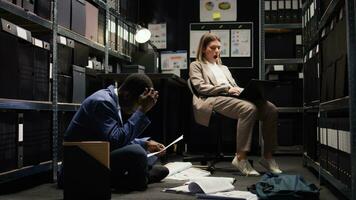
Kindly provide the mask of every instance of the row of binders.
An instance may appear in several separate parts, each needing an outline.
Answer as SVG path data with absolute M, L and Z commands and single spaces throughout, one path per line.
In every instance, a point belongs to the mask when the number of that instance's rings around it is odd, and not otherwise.
M 335 178 L 339 180 L 346 185 L 350 187 L 351 185 L 351 159 L 350 155 L 351 151 L 351 136 L 349 126 L 349 118 L 348 117 L 344 118 L 319 118 L 319 124 L 320 132 L 318 136 L 317 140 L 319 144 L 318 154 L 321 167 L 325 169 L 331 173 Z
M 306 49 L 310 49 L 311 46 L 316 45 L 314 44 L 318 41 L 319 35 L 319 21 L 321 16 L 320 15 L 320 9 L 318 9 L 318 2 L 315 0 L 307 0 L 305 4 L 306 5 L 303 9 L 303 21 L 302 25 L 303 29 L 303 36 L 304 34 L 303 41 L 304 46 L 305 44 Z
M 302 6 L 302 0 L 265 0 L 265 22 L 266 24 L 283 23 L 300 23 L 302 18 L 301 16 Z
M 48 161 L 52 159 L 51 150 L 51 143 L 52 139 L 51 132 L 51 112 L 25 111 L 24 113 L 8 112 L 4 112 L 0 113 L 0 162 L 2 163 L 0 166 L 0 173 L 24 167 L 29 166 L 36 165 L 42 162 Z
M 57 2 L 58 24 L 62 27 L 72 31 L 96 43 L 103 45 L 105 45 L 106 16 L 104 8 L 100 8 L 96 5 L 84 0 L 61 0 Z M 122 55 L 130 56 L 132 52 L 138 47 L 134 39 L 135 27 L 134 27 L 123 20 L 118 18 L 110 13 L 108 27 L 109 32 L 108 41 L 109 49 Z M 51 20 L 51 0 L 39 0 L 35 1 L 19 0 L 6 0 L 22 8 L 26 11 L 34 13 L 39 16 L 48 20 Z M 108 4 L 118 9 L 118 0 L 109 0 Z
M 49 76 L 50 44 L 32 36 L 31 32 L 4 19 L 0 19 L 1 23 L 0 38 L 0 58 L 2 61 L 3 68 L 0 74 L 0 98 L 21 99 L 31 100 L 48 101 L 49 99 Z

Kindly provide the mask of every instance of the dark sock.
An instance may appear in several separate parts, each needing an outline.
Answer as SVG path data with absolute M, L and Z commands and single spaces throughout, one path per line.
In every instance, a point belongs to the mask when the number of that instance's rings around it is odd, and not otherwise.
M 155 165 L 149 171 L 148 183 L 152 183 L 159 182 L 166 177 L 169 173 L 169 171 L 167 167 L 163 166 Z

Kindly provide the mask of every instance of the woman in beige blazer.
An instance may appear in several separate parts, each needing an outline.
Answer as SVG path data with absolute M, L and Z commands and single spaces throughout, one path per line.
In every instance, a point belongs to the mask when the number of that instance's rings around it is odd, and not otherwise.
M 196 122 L 208 127 L 211 114 L 213 110 L 229 118 L 238 119 L 237 125 L 236 142 L 236 156 L 231 163 L 240 170 L 244 175 L 260 175 L 257 171 L 253 169 L 247 159 L 247 153 L 250 149 L 253 127 L 257 118 L 263 122 L 262 126 L 264 146 L 263 157 L 259 160 L 261 164 L 273 173 L 282 173 L 272 156 L 273 150 L 277 143 L 276 138 L 278 113 L 276 108 L 271 102 L 265 101 L 254 103 L 237 98 L 242 90 L 236 83 L 229 70 L 226 66 L 222 65 L 220 57 L 220 39 L 215 35 L 211 33 L 206 33 L 201 37 L 198 48 L 196 61 L 190 64 L 189 74 L 192 85 L 201 96 L 193 96 L 193 109 Z M 235 97 L 223 96 L 217 96 L 229 94 Z

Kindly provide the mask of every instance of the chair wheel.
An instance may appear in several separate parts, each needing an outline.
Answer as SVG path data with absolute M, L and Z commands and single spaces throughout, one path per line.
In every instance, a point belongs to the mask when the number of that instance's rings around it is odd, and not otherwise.
M 215 170 L 215 166 L 209 166 L 207 169 L 207 171 L 211 172 L 212 174 Z

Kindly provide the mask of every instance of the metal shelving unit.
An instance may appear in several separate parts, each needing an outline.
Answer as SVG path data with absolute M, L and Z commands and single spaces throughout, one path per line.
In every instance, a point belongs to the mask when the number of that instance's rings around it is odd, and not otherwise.
M 334 187 L 342 194 L 349 199 L 351 199 L 352 193 L 351 195 L 352 192 L 348 187 L 337 179 L 325 169 L 321 168 L 320 164 L 312 159 L 305 153 L 303 155 L 303 165 L 307 167 L 312 168 L 319 176 L 319 181 L 325 180 Z
M 38 27 L 36 28 L 40 27 L 43 29 L 47 29 L 49 32 L 52 28 L 52 22 L 41 17 L 31 12 L 26 12 L 24 9 L 9 2 L 4 0 L 0 0 L 0 17 L 6 16 L 7 17 L 18 18 L 14 20 L 26 20 L 26 23 L 27 27 Z
M 27 12 L 22 8 L 4 0 L 0 0 L 0 10 L 6 13 L 6 18 L 16 18 L 15 23 L 12 19 L 11 21 L 16 24 L 16 21 L 26 21 L 26 28 L 32 31 L 43 29 L 47 31 L 52 31 L 53 26 L 52 22 L 37 15 L 31 12 Z M 105 46 L 89 39 L 79 34 L 61 26 L 58 26 L 58 34 L 81 43 L 95 50 L 98 54 L 105 55 Z M 131 57 L 109 49 L 109 54 L 111 57 L 131 62 Z M 105 6 L 105 3 L 99 0 L 92 0 L 101 7 Z M 5 14 L 0 12 L 0 17 Z M 116 18 L 120 14 L 115 13 Z M 17 25 L 21 26 L 20 24 Z
M 289 59 L 266 59 L 264 60 L 265 64 L 302 64 L 304 63 L 302 58 L 291 58 Z
M 0 183 L 8 182 L 17 179 L 47 171 L 53 170 L 53 178 L 56 182 L 57 177 L 58 159 L 58 146 L 59 130 L 58 123 L 59 117 L 58 112 L 75 112 L 80 108 L 80 104 L 74 103 L 63 103 L 58 101 L 58 80 L 57 76 L 58 68 L 58 59 L 57 44 L 62 42 L 56 38 L 60 35 L 83 44 L 90 48 L 91 53 L 104 57 L 105 69 L 108 69 L 109 59 L 113 59 L 127 62 L 131 62 L 131 57 L 110 49 L 108 43 L 109 14 L 113 15 L 132 27 L 136 27 L 133 23 L 126 21 L 117 11 L 110 9 L 106 2 L 99 0 L 87 0 L 97 5 L 100 9 L 104 9 L 106 13 L 106 24 L 105 45 L 100 44 L 80 35 L 73 31 L 58 25 L 57 20 L 57 2 L 60 0 L 53 0 L 51 7 L 51 20 L 47 20 L 8 1 L 4 0 L 0 0 L 0 18 L 3 18 L 33 33 L 40 33 L 51 34 L 52 38 L 52 41 L 57 41 L 52 44 L 51 52 L 52 56 L 52 91 L 52 101 L 36 101 L 12 99 L 0 98 L 0 110 L 14 110 L 17 112 L 22 112 L 23 110 L 44 111 L 52 112 L 52 160 L 32 166 L 24 167 L 2 173 L 0 173 Z M 96 76 L 98 73 L 107 71 L 100 71 L 88 69 L 87 74 Z
M 21 178 L 33 175 L 44 172 L 47 172 L 52 169 L 52 161 L 46 161 L 48 162 L 44 162 L 37 165 L 29 166 L 14 170 L 3 173 L 0 173 L 0 184 L 19 179 L 20 178 Z
M 303 113 L 304 109 L 303 107 L 277 107 L 279 113 Z
M 17 110 L 52 110 L 52 102 L 46 101 L 34 101 L 24 100 L 10 99 L 0 98 L 0 109 Z
M 284 59 L 286 58 L 276 59 L 269 59 L 265 57 L 265 33 L 272 34 L 276 34 L 294 32 L 302 29 L 302 23 L 283 23 L 265 24 L 264 1 L 261 1 L 260 8 L 261 6 L 261 16 L 260 20 L 262 25 L 261 38 L 261 56 L 260 79 L 266 79 L 267 73 L 289 73 L 289 71 L 285 71 L 285 68 L 279 70 L 282 71 L 273 71 L 269 72 L 266 68 L 267 65 L 279 65 L 298 64 L 302 64 L 304 59 L 298 58 L 290 58 Z M 294 146 L 280 146 L 276 147 L 276 154 L 294 154 L 301 155 L 303 148 L 299 144 Z M 303 113 L 304 109 L 303 107 L 277 107 L 279 113 L 286 115 L 292 114 L 290 115 L 296 114 L 298 115 Z M 260 126 L 260 134 L 261 132 L 261 124 Z M 295 73 L 297 72 L 292 71 Z
M 355 80 L 356 74 L 355 66 L 356 62 L 356 46 L 354 45 L 356 42 L 356 15 L 355 11 L 356 7 L 356 2 L 353 0 L 331 0 L 327 8 L 318 22 L 319 34 L 323 34 L 324 27 L 328 24 L 332 17 L 338 14 L 337 10 L 338 10 L 345 4 L 346 20 L 346 30 L 347 52 L 347 63 L 349 76 L 345 78 L 348 78 L 349 96 L 332 100 L 325 102 L 313 102 L 313 104 L 308 106 L 304 106 L 304 109 L 308 112 L 317 112 L 321 118 L 328 118 L 329 116 L 342 116 L 346 118 L 349 117 L 350 131 L 350 136 L 351 138 L 350 143 L 351 151 L 350 155 L 351 161 L 351 187 L 343 183 L 337 178 L 332 175 L 328 170 L 320 166 L 320 164 L 312 159 L 305 153 L 303 156 L 303 160 L 304 164 L 318 172 L 320 178 L 326 181 L 342 194 L 348 199 L 356 199 L 356 160 L 355 156 L 356 148 L 356 106 Z
M 323 14 L 319 23 L 319 27 L 324 27 L 328 21 L 331 15 L 332 15 L 336 8 L 338 8 L 340 5 L 344 0 L 332 0 L 329 4 L 326 10 Z
M 264 24 L 264 26 L 265 30 L 270 31 L 268 30 L 272 30 L 289 29 L 300 29 L 302 28 L 302 24 L 300 23 L 288 23 L 284 24 L 278 23 L 280 24 Z
M 341 98 L 337 99 L 336 99 L 326 102 L 320 103 L 320 111 L 327 111 L 344 110 L 348 110 L 350 105 L 349 106 L 350 98 L 349 96 Z

